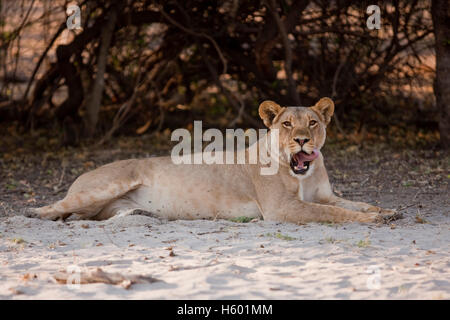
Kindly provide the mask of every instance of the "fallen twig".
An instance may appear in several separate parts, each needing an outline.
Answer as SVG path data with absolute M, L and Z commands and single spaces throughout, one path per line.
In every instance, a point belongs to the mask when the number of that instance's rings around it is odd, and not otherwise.
M 201 268 L 213 266 L 217 265 L 218 263 L 216 259 L 214 259 L 207 263 L 208 264 L 197 266 L 192 266 L 178 267 L 170 266 L 169 272 L 170 271 L 174 271 L 189 270 Z

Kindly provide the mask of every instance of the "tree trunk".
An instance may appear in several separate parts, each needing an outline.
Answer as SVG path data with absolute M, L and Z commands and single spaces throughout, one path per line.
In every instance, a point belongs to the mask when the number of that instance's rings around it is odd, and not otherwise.
M 98 120 L 98 116 L 100 108 L 101 99 L 103 95 L 104 83 L 104 76 L 108 54 L 113 32 L 116 24 L 117 16 L 117 7 L 112 7 L 110 13 L 107 18 L 106 23 L 101 32 L 100 45 L 97 63 L 97 71 L 92 89 L 86 105 L 87 116 L 86 120 L 87 120 L 86 132 L 87 136 L 92 137 L 94 134 Z
M 447 0 L 432 0 L 432 16 L 434 28 L 435 38 L 436 64 L 436 76 L 434 88 L 437 106 L 440 113 L 439 124 L 441 146 L 446 149 L 450 149 L 450 7 Z

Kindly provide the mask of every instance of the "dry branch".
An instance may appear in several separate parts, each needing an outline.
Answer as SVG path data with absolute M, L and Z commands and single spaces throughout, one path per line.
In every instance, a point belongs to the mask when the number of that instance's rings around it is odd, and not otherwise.
M 300 98 L 298 92 L 296 88 L 295 80 L 293 79 L 292 72 L 292 50 L 290 42 L 283 22 L 277 12 L 277 7 L 274 0 L 266 1 L 267 5 L 271 12 L 276 22 L 283 44 L 285 51 L 285 56 L 284 67 L 287 79 L 288 79 L 288 87 L 289 95 L 292 100 L 296 105 L 300 105 Z
M 100 105 L 104 87 L 104 76 L 106 67 L 106 63 L 108 55 L 108 50 L 110 46 L 113 33 L 116 23 L 118 12 L 117 13 L 118 7 L 113 6 L 110 11 L 106 24 L 102 30 L 100 43 L 100 47 L 97 64 L 97 70 L 92 91 L 86 104 L 87 114 L 87 126 L 86 128 L 88 136 L 93 136 L 98 120 L 98 114 L 100 109 Z

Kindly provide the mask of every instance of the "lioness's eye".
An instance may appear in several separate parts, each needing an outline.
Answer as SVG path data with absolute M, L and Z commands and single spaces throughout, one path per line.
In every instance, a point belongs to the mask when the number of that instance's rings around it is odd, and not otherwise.
M 314 126 L 317 122 L 318 121 L 312 120 L 309 122 L 309 126 Z
M 287 121 L 284 121 L 282 124 L 284 125 L 282 126 L 289 127 L 291 126 L 291 122 Z

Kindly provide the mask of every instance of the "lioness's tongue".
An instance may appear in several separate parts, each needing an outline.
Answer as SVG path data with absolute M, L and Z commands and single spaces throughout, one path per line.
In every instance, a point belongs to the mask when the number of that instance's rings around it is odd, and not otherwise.
M 319 154 L 317 150 L 313 150 L 311 154 L 309 154 L 302 152 L 297 152 L 299 153 L 295 154 L 295 158 L 298 163 L 299 168 L 300 167 L 303 167 L 305 161 L 311 161 L 317 158 Z

